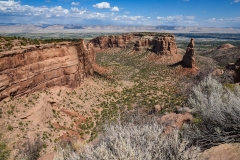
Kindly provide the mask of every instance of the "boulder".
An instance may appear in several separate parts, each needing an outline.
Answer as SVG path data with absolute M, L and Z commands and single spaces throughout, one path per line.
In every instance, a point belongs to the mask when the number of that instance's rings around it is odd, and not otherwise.
M 165 132 L 167 133 L 171 133 L 173 129 L 180 129 L 184 123 L 192 120 L 193 118 L 193 116 L 189 113 L 181 114 L 171 113 L 166 115 L 165 115 L 161 117 L 160 122 L 162 124 L 165 126 Z
M 204 152 L 199 155 L 199 160 L 236 160 L 240 159 L 240 143 L 231 143 L 229 144 L 222 144 L 218 146 L 213 147 L 204 151 Z

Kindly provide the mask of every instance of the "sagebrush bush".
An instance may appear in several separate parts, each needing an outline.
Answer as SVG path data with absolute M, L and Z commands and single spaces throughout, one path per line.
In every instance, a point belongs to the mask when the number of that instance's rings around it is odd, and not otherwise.
M 209 75 L 196 86 L 193 89 L 192 93 L 189 98 L 188 102 L 190 106 L 196 110 L 196 115 L 201 119 L 201 123 L 196 126 L 192 126 L 185 129 L 188 136 L 194 145 L 199 145 L 202 149 L 206 149 L 219 144 L 226 143 L 240 142 L 240 88 L 237 83 L 234 88 L 230 90 L 226 87 L 225 87 L 220 83 Z
M 119 160 L 160 160 L 168 160 L 193 159 L 197 157 L 198 149 L 194 147 L 188 148 L 188 140 L 179 138 L 179 131 L 175 130 L 172 134 L 166 135 L 163 130 L 160 124 L 156 123 L 147 123 L 139 125 L 130 122 L 130 123 L 124 125 L 120 123 L 116 125 L 111 125 L 107 127 L 104 133 L 98 140 L 97 144 L 90 146 L 90 145 L 85 147 L 78 157 L 75 153 L 70 154 L 68 159 L 75 160 L 81 159 L 86 160 L 97 160 L 95 159 L 104 160 L 114 159 Z M 58 153 L 54 160 L 61 160 L 63 156 L 67 151 L 61 149 Z
M 58 148 L 56 154 L 54 158 L 54 160 L 78 160 L 79 158 L 80 157 L 76 155 L 76 152 L 75 154 L 70 146 L 66 146 L 65 148 L 59 147 Z
M 33 141 L 33 142 L 28 139 L 24 144 L 22 149 L 20 150 L 20 154 L 23 155 L 24 159 L 29 160 L 36 160 L 40 157 L 40 153 L 43 147 L 43 142 L 39 139 L 41 138 L 38 138 Z
M 240 89 L 239 85 L 235 85 L 235 88 L 231 91 L 223 86 L 223 85 L 216 80 L 214 79 L 210 76 L 208 76 L 196 86 L 193 89 L 193 91 L 188 100 L 189 104 L 194 108 L 196 108 L 198 113 L 202 116 L 203 120 L 207 122 L 211 122 L 215 125 L 219 125 L 219 127 L 228 127 L 233 125 L 236 124 L 238 125 L 240 121 Z

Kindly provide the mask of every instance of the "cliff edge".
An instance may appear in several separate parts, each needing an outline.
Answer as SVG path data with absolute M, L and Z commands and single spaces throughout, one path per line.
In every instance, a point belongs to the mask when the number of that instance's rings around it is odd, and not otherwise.
M 82 82 L 84 78 L 92 74 L 93 72 L 92 64 L 94 63 L 95 59 L 95 54 L 91 43 L 85 44 L 83 40 L 81 40 L 77 43 L 72 43 L 68 42 L 64 43 L 43 45 L 39 46 L 28 46 L 22 49 L 18 50 L 13 50 L 0 53 L 0 100 L 1 100 L 9 96 L 15 96 L 22 95 L 33 92 L 37 90 L 42 90 L 54 86 L 66 86 L 72 88 L 78 87 Z
M 156 53 L 156 54 L 165 55 L 172 55 L 177 54 L 177 48 L 175 40 L 175 38 L 172 34 L 166 33 L 158 33 L 144 32 L 141 32 L 137 33 L 131 33 L 115 35 L 103 36 L 97 37 L 91 40 L 90 41 L 97 52 L 98 51 L 103 49 L 114 48 L 130 48 L 137 51 L 143 49 L 147 49 L 152 51 Z

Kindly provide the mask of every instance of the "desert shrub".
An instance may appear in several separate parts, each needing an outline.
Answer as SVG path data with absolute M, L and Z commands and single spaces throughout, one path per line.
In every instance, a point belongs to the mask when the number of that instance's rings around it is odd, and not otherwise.
M 78 160 L 79 158 L 73 151 L 71 147 L 69 146 L 65 146 L 67 147 L 58 147 L 56 154 L 54 158 L 54 160 Z
M 216 80 L 214 79 L 210 76 L 208 76 L 196 86 L 193 89 L 193 91 L 189 98 L 189 104 L 193 107 L 197 109 L 197 111 L 202 117 L 204 121 L 213 122 L 211 123 L 219 125 L 223 127 L 228 127 L 234 125 L 238 125 L 240 121 L 240 105 L 239 107 L 240 99 L 240 88 L 237 84 L 233 90 L 233 91 L 228 90 L 227 88 L 223 87 L 223 85 Z
M 7 147 L 6 143 L 1 141 L 0 144 L 0 160 L 7 160 L 8 159 L 10 155 L 10 151 Z
M 75 160 L 82 159 L 93 160 L 97 159 L 106 160 L 110 159 L 127 160 L 131 160 L 135 159 L 142 160 L 152 160 L 157 159 L 166 160 L 193 159 L 197 157 L 198 149 L 194 147 L 188 147 L 188 139 L 181 139 L 179 135 L 179 131 L 175 130 L 172 134 L 165 134 L 162 126 L 156 122 L 152 122 L 140 124 L 130 122 L 127 124 L 123 124 L 119 123 L 114 125 L 107 126 L 102 136 L 100 137 L 95 145 L 89 145 L 84 148 L 82 152 L 78 156 L 74 153 L 70 153 L 68 151 L 62 149 L 58 151 L 58 154 L 55 158 L 55 160 L 59 160 L 64 159 L 63 156 L 64 154 L 69 153 L 69 159 L 65 157 L 66 160 Z
M 137 126 L 132 123 L 127 124 L 129 125 L 122 125 L 120 124 L 115 126 L 111 126 L 107 129 L 106 134 L 100 141 L 97 146 L 90 147 L 84 152 L 79 156 L 83 159 L 95 159 L 99 158 L 106 159 L 145 159 L 188 159 L 189 153 L 186 158 L 185 155 L 187 141 L 183 140 L 180 140 L 178 134 L 178 130 L 169 135 L 164 135 L 162 127 L 155 123 L 151 124 L 146 124 Z
M 24 144 L 23 149 L 20 150 L 20 154 L 23 155 L 24 159 L 29 160 L 37 160 L 40 156 L 40 152 L 42 149 L 44 145 L 42 141 L 41 142 L 40 138 L 38 138 L 32 142 L 29 140 L 27 140 Z
M 196 86 L 194 87 L 191 95 L 188 100 L 189 105 L 196 110 L 195 114 L 201 118 L 202 123 L 198 124 L 198 126 L 193 126 L 186 129 L 190 138 L 192 142 L 198 145 L 204 149 L 206 149 L 219 144 L 223 143 L 240 142 L 240 104 L 240 89 L 239 85 L 235 85 L 233 89 L 229 90 L 229 88 L 225 87 L 220 83 L 209 75 Z

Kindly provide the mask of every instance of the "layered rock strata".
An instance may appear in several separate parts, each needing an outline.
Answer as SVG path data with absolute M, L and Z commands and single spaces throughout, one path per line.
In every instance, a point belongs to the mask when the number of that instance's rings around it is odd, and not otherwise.
M 97 51 L 102 49 L 115 48 L 130 48 L 137 51 L 143 49 L 147 49 L 152 51 L 158 54 L 165 55 L 172 55 L 177 54 L 177 48 L 175 40 L 175 38 L 172 34 L 162 33 L 128 33 L 126 34 L 117 35 L 103 36 L 97 37 L 91 40 L 91 42 Z
M 85 45 L 82 39 L 79 43 L 62 43 L 55 45 L 27 46 L 23 49 L 4 52 L 0 54 L 0 100 L 1 100 L 9 96 L 21 95 L 55 86 L 65 86 L 73 88 L 79 86 L 84 78 L 93 73 L 92 65 L 95 60 L 95 55 L 91 43 Z
M 186 51 L 185 55 L 183 57 L 183 61 L 182 59 L 183 64 L 185 67 L 194 68 L 195 66 L 195 58 L 194 54 L 195 56 L 194 45 L 194 41 L 195 40 L 191 39 L 190 43 L 189 43 L 187 48 Z

